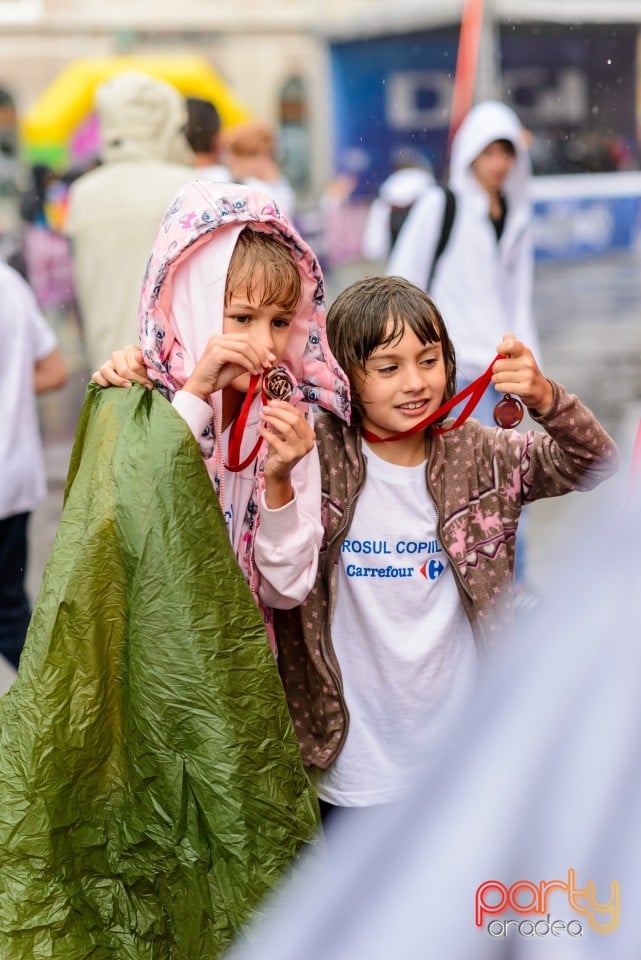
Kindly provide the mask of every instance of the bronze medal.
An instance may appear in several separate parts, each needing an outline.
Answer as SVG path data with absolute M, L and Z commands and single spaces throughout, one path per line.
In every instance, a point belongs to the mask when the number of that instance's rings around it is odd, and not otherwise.
M 294 391 L 295 384 L 287 370 L 281 366 L 276 366 L 267 371 L 263 379 L 262 389 L 266 398 L 270 400 L 278 400 L 289 401 Z
M 493 412 L 493 416 L 496 424 L 500 427 L 505 429 L 514 428 L 520 424 L 524 415 L 524 406 L 518 398 L 506 393 L 504 397 L 497 402 Z

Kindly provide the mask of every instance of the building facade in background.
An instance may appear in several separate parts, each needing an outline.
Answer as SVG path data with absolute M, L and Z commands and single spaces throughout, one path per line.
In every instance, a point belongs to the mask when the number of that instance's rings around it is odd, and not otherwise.
M 395 148 L 409 145 L 422 150 L 440 176 L 445 173 L 447 136 L 462 0 L 287 0 L 102 0 L 0 0 L 0 149 L 4 157 L 21 149 L 11 129 L 12 116 L 28 109 L 67 64 L 76 59 L 124 54 L 203 56 L 252 113 L 278 126 L 285 171 L 303 199 L 316 197 L 337 173 L 355 179 L 355 196 L 371 197 L 388 173 Z M 486 0 L 477 89 L 479 97 L 498 97 L 513 105 L 530 131 L 535 171 L 545 174 L 639 168 L 639 31 L 641 0 L 608 0 L 607 5 L 575 0 Z

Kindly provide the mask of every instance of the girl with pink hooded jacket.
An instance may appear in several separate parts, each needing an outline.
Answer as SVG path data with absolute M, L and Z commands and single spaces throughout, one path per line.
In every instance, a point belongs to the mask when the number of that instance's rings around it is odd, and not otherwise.
M 93 375 L 98 384 L 127 386 L 132 379 L 160 389 L 188 424 L 198 442 L 221 505 L 235 554 L 263 614 L 268 634 L 273 641 L 271 608 L 289 609 L 301 603 L 314 583 L 322 534 L 320 514 L 320 471 L 314 442 L 312 404 L 349 419 L 349 385 L 326 343 L 323 277 L 317 259 L 269 196 L 239 185 L 194 181 L 179 191 L 160 224 L 143 285 L 139 315 L 141 349 L 131 346 L 116 354 Z M 296 386 L 290 400 L 264 400 L 259 379 L 274 364 L 285 369 Z M 231 447 L 242 431 L 236 464 L 230 462 Z M 242 406 L 249 390 L 256 391 L 253 400 Z

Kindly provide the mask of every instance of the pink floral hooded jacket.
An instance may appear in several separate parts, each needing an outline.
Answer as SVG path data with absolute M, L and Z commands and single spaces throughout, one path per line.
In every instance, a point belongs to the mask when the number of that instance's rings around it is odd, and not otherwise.
M 143 283 L 139 317 L 140 341 L 149 376 L 187 421 L 199 443 L 208 470 L 218 494 L 239 563 L 262 610 L 269 637 L 273 640 L 271 607 L 290 607 L 300 603 L 314 582 L 322 529 L 320 518 L 320 473 L 316 449 L 306 456 L 292 471 L 295 500 L 278 511 L 268 511 L 263 502 L 265 443 L 259 449 L 256 460 L 244 471 L 232 477 L 224 468 L 226 439 L 221 429 L 222 405 L 220 390 L 210 396 L 208 405 L 181 390 L 212 334 L 222 333 L 226 277 L 233 249 L 242 230 L 248 227 L 274 235 L 291 249 L 302 279 L 302 297 L 290 327 L 286 352 L 281 361 L 298 385 L 292 400 L 312 419 L 311 404 L 321 407 L 349 423 L 349 384 L 328 346 L 325 327 L 324 281 L 317 259 L 272 198 L 262 192 L 234 184 L 195 180 L 185 185 L 174 198 L 160 224 Z M 255 445 L 261 400 L 258 395 L 250 411 L 244 434 L 241 458 Z

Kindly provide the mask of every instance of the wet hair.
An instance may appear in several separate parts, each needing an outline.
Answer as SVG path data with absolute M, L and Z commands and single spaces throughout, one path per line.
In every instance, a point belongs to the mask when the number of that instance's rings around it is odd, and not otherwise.
M 212 140 L 219 134 L 221 127 L 221 121 L 217 108 L 209 101 L 194 97 L 186 97 L 186 103 L 188 116 L 185 134 L 190 146 L 195 153 L 210 153 L 212 149 Z
M 456 362 L 454 348 L 439 310 L 427 294 L 409 281 L 397 276 L 375 276 L 356 281 L 340 293 L 328 310 L 326 326 L 329 345 L 334 357 L 349 376 L 356 412 L 359 406 L 353 375 L 357 370 L 365 376 L 367 360 L 378 347 L 397 343 L 408 325 L 422 344 L 441 343 L 446 372 L 446 387 L 443 401 L 449 400 L 456 393 Z
M 302 279 L 293 252 L 285 242 L 272 234 L 247 227 L 240 233 L 231 257 L 226 280 L 225 302 L 228 303 L 232 294 L 243 290 L 247 295 L 252 289 L 255 282 L 259 282 L 263 289 L 262 303 L 267 304 L 277 304 L 285 313 L 293 312 L 300 301 L 302 292 Z

